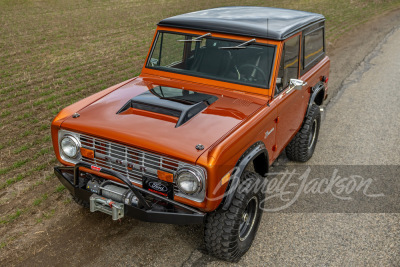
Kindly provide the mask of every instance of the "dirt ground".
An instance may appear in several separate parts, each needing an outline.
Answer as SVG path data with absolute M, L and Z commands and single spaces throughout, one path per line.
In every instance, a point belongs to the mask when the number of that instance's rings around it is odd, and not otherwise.
M 51 173 L 46 173 L 44 179 L 51 180 L 50 185 L 56 188 L 56 194 L 46 195 L 47 190 L 43 187 L 42 194 L 42 200 L 51 200 L 52 206 L 50 210 L 29 212 L 29 218 L 13 222 L 11 217 L 8 227 L 0 227 L 0 235 L 8 237 L 0 246 L 0 266 L 27 265 L 31 266 L 80 265 L 96 265 L 95 259 L 101 254 L 105 246 L 110 247 L 115 243 L 115 250 L 124 249 L 133 256 L 129 259 L 109 259 L 109 262 L 101 262 L 100 265 L 124 265 L 129 264 L 140 265 L 145 262 L 150 262 L 156 265 L 171 261 L 169 252 L 179 249 L 182 254 L 202 245 L 202 227 L 179 226 L 145 223 L 132 219 L 125 219 L 120 222 L 112 222 L 109 216 L 97 213 L 91 214 L 73 203 L 67 193 L 61 188 L 57 189 L 58 183 Z M 328 54 L 331 59 L 331 71 L 329 83 L 329 99 L 334 101 L 344 87 L 343 81 L 374 48 L 384 36 L 400 23 L 400 9 L 386 13 L 352 29 L 333 42 L 328 44 Z M 0 213 L 5 214 L 19 206 L 18 201 L 27 201 L 26 199 L 15 197 L 16 201 L 12 203 L 1 203 L 1 197 L 8 192 L 4 191 L 0 196 Z M 146 253 L 139 253 L 142 242 L 149 239 L 160 240 L 155 248 L 147 248 Z M 125 238 L 130 231 L 135 231 L 135 239 L 131 246 L 122 248 L 117 245 L 126 242 L 131 242 Z M 180 236 L 172 246 L 167 242 L 162 242 L 179 234 Z M 161 227 L 166 229 L 160 237 L 157 230 Z M 157 252 L 163 259 L 154 259 L 153 255 Z M 22 190 L 17 193 L 22 195 L 26 192 Z M 45 158 L 53 155 L 44 154 Z M 19 217 L 18 210 L 14 216 Z M 32 187 L 40 186 L 32 183 Z

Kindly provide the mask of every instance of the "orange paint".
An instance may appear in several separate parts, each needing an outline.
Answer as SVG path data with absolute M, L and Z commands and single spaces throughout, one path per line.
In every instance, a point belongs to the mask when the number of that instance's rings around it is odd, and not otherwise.
M 269 89 L 265 89 L 249 86 L 157 70 L 147 68 L 145 63 L 139 76 L 109 88 L 63 109 L 54 119 L 51 127 L 53 146 L 57 159 L 63 164 L 69 166 L 74 165 L 61 159 L 58 149 L 58 129 L 64 129 L 90 135 L 165 156 L 185 162 L 202 166 L 207 170 L 206 199 L 200 203 L 175 195 L 175 200 L 208 212 L 216 209 L 220 204 L 230 177 L 227 173 L 234 167 L 243 153 L 254 143 L 262 141 L 267 149 L 269 158 L 265 164 L 271 164 L 283 150 L 300 128 L 306 111 L 310 94 L 309 87 L 286 94 L 282 92 L 280 97 L 273 97 L 284 42 L 257 38 L 257 42 L 276 46 L 276 54 Z M 219 99 L 180 127 L 175 128 L 177 118 L 169 116 L 131 108 L 120 114 L 115 114 L 128 100 L 157 86 L 166 86 L 215 95 Z M 326 57 L 300 78 L 310 85 L 316 84 L 322 76 L 329 76 L 330 58 Z M 164 30 L 201 35 L 207 32 L 164 27 L 159 26 L 156 30 Z M 247 41 L 252 38 L 219 33 L 213 33 L 213 37 Z M 172 174 L 158 170 L 158 176 L 162 181 L 173 182 Z M 86 172 L 119 182 L 117 178 L 87 169 L 81 168 Z M 92 159 L 92 152 L 83 150 L 82 155 Z M 196 144 L 203 144 L 205 149 L 200 151 L 195 149 Z M 77 111 L 81 116 L 75 119 L 70 116 Z M 274 129 L 266 138 L 266 131 L 270 131 Z

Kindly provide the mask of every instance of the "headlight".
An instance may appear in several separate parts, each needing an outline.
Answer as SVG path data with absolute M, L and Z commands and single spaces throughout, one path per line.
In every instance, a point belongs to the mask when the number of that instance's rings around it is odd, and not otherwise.
M 198 193 L 202 191 L 203 189 L 204 180 L 204 176 L 201 171 L 194 168 L 185 167 L 180 169 L 176 172 L 176 177 L 175 182 L 181 192 L 189 195 L 193 195 Z
M 79 152 L 80 145 L 79 144 L 78 140 L 72 136 L 66 135 L 61 141 L 60 146 L 64 155 L 70 158 L 76 158 Z

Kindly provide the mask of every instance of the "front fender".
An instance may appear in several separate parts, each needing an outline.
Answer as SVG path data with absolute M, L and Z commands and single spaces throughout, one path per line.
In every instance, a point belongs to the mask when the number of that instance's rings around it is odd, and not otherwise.
M 264 155 L 267 160 L 266 163 L 268 166 L 268 152 L 263 142 L 262 141 L 258 141 L 248 148 L 239 159 L 230 178 L 229 183 L 226 189 L 224 200 L 222 201 L 221 206 L 222 210 L 227 210 L 229 207 L 232 201 L 237 188 L 240 183 L 240 179 L 244 171 L 250 162 L 251 162 L 261 154 L 265 154 Z

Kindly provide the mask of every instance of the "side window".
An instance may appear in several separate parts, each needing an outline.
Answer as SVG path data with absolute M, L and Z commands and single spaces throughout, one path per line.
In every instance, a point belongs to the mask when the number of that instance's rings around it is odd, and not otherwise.
M 295 36 L 297 37 L 292 38 L 284 43 L 280 67 L 277 80 L 277 84 L 275 94 L 276 95 L 283 91 L 289 84 L 291 78 L 298 79 L 299 61 L 299 52 L 300 36 Z
M 325 53 L 324 44 L 324 28 L 323 27 L 316 29 L 304 34 L 303 39 L 303 47 L 304 47 L 302 55 L 302 63 L 303 67 L 302 74 L 303 74 L 317 64 L 323 57 Z

